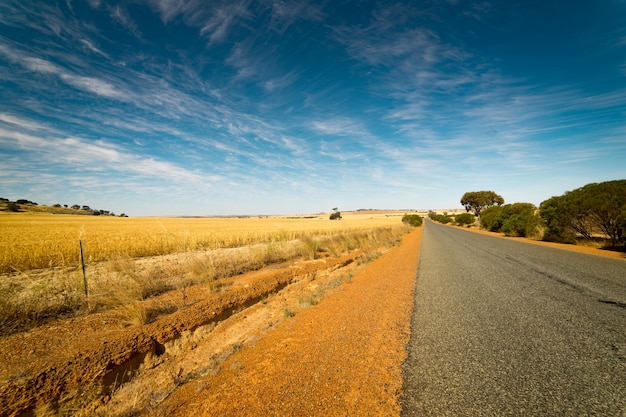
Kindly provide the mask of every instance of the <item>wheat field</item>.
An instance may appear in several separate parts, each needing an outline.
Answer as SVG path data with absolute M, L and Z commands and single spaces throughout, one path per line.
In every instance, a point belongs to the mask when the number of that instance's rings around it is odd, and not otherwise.
M 51 317 L 80 314 L 116 308 L 123 310 L 128 323 L 142 324 L 148 320 L 147 309 L 139 307 L 143 300 L 174 289 L 182 291 L 189 286 L 204 283 L 210 290 L 216 280 L 297 258 L 314 259 L 322 252 L 337 256 L 354 249 L 360 249 L 364 260 L 374 256 L 383 248 L 397 244 L 400 236 L 409 230 L 401 221 L 402 214 L 376 213 L 345 213 L 343 220 L 329 220 L 327 215 L 312 216 L 225 218 L 133 218 L 21 213 L 0 214 L 0 335 L 31 328 Z M 84 246 L 88 280 L 88 297 L 80 266 L 80 240 Z
M 280 242 L 296 239 L 303 235 L 314 236 L 327 236 L 401 224 L 401 213 L 393 214 L 346 212 L 342 220 L 329 220 L 327 215 L 309 216 L 281 216 L 230 218 L 125 218 L 102 216 L 79 216 L 23 213 L 0 215 L 0 273 L 22 272 L 35 269 L 78 266 L 80 262 L 79 240 L 83 242 L 87 262 L 99 262 L 121 257 L 134 258 L 213 249 L 237 247 L 259 243 Z

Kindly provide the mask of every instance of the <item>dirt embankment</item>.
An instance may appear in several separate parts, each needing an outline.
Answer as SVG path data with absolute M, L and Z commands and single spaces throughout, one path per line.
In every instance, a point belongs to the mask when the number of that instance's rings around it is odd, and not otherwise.
M 161 314 L 153 322 L 143 325 L 123 326 L 125 312 L 111 311 L 57 321 L 23 333 L 18 333 L 0 338 L 0 415 L 45 415 L 82 413 L 88 415 L 100 408 L 126 382 L 130 380 L 141 370 L 162 366 L 170 357 L 168 350 L 182 339 L 191 340 L 190 345 L 204 342 L 202 338 L 193 341 L 190 334 L 210 335 L 212 328 L 256 304 L 265 305 L 267 298 L 294 284 L 312 279 L 319 273 L 330 273 L 353 263 L 361 255 L 361 251 L 354 251 L 340 257 L 301 262 L 290 266 L 274 267 L 213 283 L 222 288 L 217 292 L 203 285 L 172 292 L 144 302 L 143 308 Z M 208 362 L 216 362 L 231 347 L 222 343 L 214 348 L 214 359 L 206 358 Z M 193 377 L 178 371 L 176 378 Z
M 299 313 L 251 346 L 229 357 L 224 363 L 219 373 L 198 378 L 182 386 L 160 405 L 159 411 L 164 415 L 250 416 L 267 415 L 369 415 L 392 416 L 401 413 L 398 400 L 402 386 L 401 365 L 406 356 L 405 348 L 410 336 L 410 321 L 422 228 L 418 228 L 405 237 L 401 246 L 393 248 L 381 257 L 357 272 L 349 282 L 343 285 L 340 291 L 324 299 L 316 306 Z

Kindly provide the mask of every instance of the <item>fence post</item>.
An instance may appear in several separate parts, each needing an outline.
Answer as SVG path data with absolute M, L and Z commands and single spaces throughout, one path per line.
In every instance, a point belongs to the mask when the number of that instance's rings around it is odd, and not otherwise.
M 85 295 L 88 299 L 89 298 L 89 294 L 88 283 L 86 273 L 86 268 L 84 254 L 83 244 L 82 240 L 79 240 L 82 268 L 84 283 L 84 287 Z

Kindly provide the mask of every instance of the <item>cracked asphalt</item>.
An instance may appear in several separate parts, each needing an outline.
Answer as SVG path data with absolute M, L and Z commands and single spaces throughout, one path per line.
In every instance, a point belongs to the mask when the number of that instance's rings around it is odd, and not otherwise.
M 401 401 L 403 416 L 581 416 L 626 416 L 626 261 L 578 253 L 470 232 L 426 221 L 420 255 L 408 357 L 403 366 L 404 389 Z

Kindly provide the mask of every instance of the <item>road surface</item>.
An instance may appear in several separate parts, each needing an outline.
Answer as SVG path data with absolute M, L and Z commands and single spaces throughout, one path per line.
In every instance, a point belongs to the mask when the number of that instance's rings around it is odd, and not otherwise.
M 403 416 L 574 416 L 583 415 L 626 416 L 626 261 L 549 248 L 528 243 L 470 232 L 426 221 L 420 255 L 409 355 L 403 366 L 405 385 L 401 400 Z

